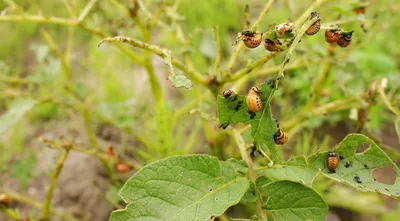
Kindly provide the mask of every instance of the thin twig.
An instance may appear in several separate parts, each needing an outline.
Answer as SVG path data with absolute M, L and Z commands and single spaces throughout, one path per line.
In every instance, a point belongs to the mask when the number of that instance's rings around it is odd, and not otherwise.
M 235 81 L 245 76 L 250 73 L 256 68 L 264 64 L 276 56 L 277 53 L 276 52 L 272 52 L 268 54 L 259 58 L 250 64 L 243 68 L 239 70 L 225 79 L 221 82 L 222 84 Z
M 232 129 L 232 132 L 228 132 L 235 141 L 240 151 L 242 159 L 243 160 L 245 161 L 248 167 L 248 178 L 252 181 L 254 182 L 256 180 L 257 176 L 254 170 L 253 163 L 251 158 L 247 152 L 246 145 L 244 140 L 240 132 L 235 129 Z M 267 221 L 266 211 L 263 208 L 263 204 L 260 197 L 258 197 L 257 200 L 257 212 L 261 220 L 266 221 Z M 255 191 L 258 196 L 258 192 L 256 187 Z
M 223 77 L 225 77 L 226 74 L 230 74 L 240 52 L 243 49 L 244 45 L 245 44 L 241 43 L 237 45 L 234 52 L 231 56 L 226 70 L 224 73 Z M 256 21 L 254 23 L 251 29 L 255 29 L 257 27 L 268 11 L 272 6 L 275 1 L 276 0 L 269 0 L 268 2 L 261 13 L 260 14 Z
M 167 50 L 155 45 L 148 44 L 133 38 L 126 37 L 120 36 L 115 36 L 117 37 L 112 37 L 106 38 L 100 41 L 98 45 L 99 46 L 105 42 L 122 42 L 130 44 L 135 47 L 137 47 L 151 52 L 163 58 L 166 58 L 170 56 L 167 51 Z M 180 61 L 172 57 L 171 58 L 171 63 L 176 67 L 184 72 L 192 79 L 198 82 L 203 84 L 207 84 L 206 78 L 201 74 L 196 71 L 192 70 L 191 70 L 184 64 Z
M 221 46 L 219 33 L 219 29 L 217 26 L 213 28 L 214 34 L 216 45 L 216 55 L 215 59 L 214 68 L 213 76 L 218 76 L 219 74 L 220 65 L 221 57 Z
M 64 150 L 58 162 L 57 163 L 55 171 L 51 181 L 43 207 L 43 214 L 42 219 L 46 221 L 49 220 L 50 220 L 51 202 L 55 188 L 57 184 L 58 178 L 60 174 L 64 164 L 68 156 L 70 149 L 71 148 L 64 148 Z
M 302 15 L 300 15 L 296 21 L 294 23 L 295 27 L 297 27 L 301 25 L 309 16 L 311 12 L 315 11 L 315 9 L 328 0 L 317 0 L 305 10 Z
M 19 193 L 5 189 L 0 186 L 0 192 L 2 192 L 6 194 L 12 199 L 19 202 L 29 205 L 37 209 L 43 209 L 43 204 L 35 200 L 25 196 Z M 79 221 L 79 220 L 67 214 L 66 214 L 54 209 L 51 209 L 50 213 L 66 221 Z
M 98 0 L 91 0 L 91 1 L 87 3 L 85 7 L 80 14 L 78 20 L 78 22 L 82 22 L 87 15 L 90 11 L 96 2 Z
M 320 19 L 319 15 L 317 15 L 312 17 L 304 23 L 298 32 L 291 45 L 290 46 L 282 64 L 281 68 L 276 76 L 275 81 L 275 85 L 274 89 L 270 95 L 268 99 L 269 102 L 271 100 L 274 93 L 278 88 L 279 83 L 280 81 L 284 76 L 283 72 L 284 72 L 286 66 L 290 60 L 291 57 L 297 45 L 300 41 L 303 35 L 305 34 L 306 30 L 318 20 Z

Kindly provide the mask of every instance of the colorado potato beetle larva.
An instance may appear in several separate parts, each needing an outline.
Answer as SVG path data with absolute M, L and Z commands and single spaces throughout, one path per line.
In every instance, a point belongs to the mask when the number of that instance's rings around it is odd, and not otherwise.
M 255 48 L 259 46 L 261 44 L 262 40 L 263 33 L 248 31 L 244 31 L 246 32 L 242 32 L 242 37 L 241 35 L 244 45 L 249 48 Z
M 254 113 L 260 111 L 262 108 L 262 103 L 261 99 L 259 95 L 259 91 L 257 87 L 252 87 L 249 91 L 246 100 L 246 102 L 249 110 Z
M 314 35 L 319 31 L 321 26 L 320 20 L 318 17 L 318 20 L 313 23 L 306 31 L 305 33 L 308 35 Z M 320 15 L 316 12 L 312 12 L 311 14 L 311 18 L 315 17 L 316 16 L 320 17 L 318 16 Z
M 331 43 L 337 42 L 341 36 L 342 31 L 340 30 L 342 29 L 327 29 L 325 32 L 325 38 L 326 42 Z
M 335 169 L 337 168 L 339 161 L 339 160 L 335 151 L 334 150 L 330 150 L 328 153 L 327 164 L 328 168 L 330 171 L 331 172 L 335 173 Z
M 352 39 L 352 35 L 353 31 L 349 32 L 344 32 L 342 33 L 340 38 L 337 41 L 337 45 L 341 47 L 347 47 L 350 43 Z

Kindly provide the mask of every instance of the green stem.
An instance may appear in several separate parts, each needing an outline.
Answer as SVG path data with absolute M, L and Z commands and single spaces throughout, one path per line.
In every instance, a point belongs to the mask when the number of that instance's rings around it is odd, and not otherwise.
M 66 147 L 58 162 L 53 176 L 51 181 L 43 207 L 43 215 L 42 219 L 46 221 L 49 220 L 50 220 L 51 202 L 57 182 L 59 176 L 63 167 L 64 163 L 66 160 L 68 156 L 70 149 Z
M 227 69 L 224 73 L 223 77 L 225 77 L 226 74 L 230 74 L 240 52 L 243 49 L 244 45 L 245 44 L 241 43 L 237 45 L 233 54 L 232 54 L 228 64 Z M 257 28 L 261 21 L 264 17 L 268 11 L 272 6 L 275 1 L 276 0 L 269 0 L 268 2 L 261 13 L 260 14 L 257 19 L 254 23 L 251 29 L 253 29 Z
M 29 205 L 37 209 L 43 209 L 43 204 L 35 200 L 13 191 L 7 190 L 3 188 L 0 185 L 0 192 L 2 192 L 6 194 L 12 199 L 19 202 Z M 79 220 L 67 214 L 65 214 L 61 212 L 51 208 L 50 213 L 56 216 L 61 218 L 62 220 L 69 221 L 79 221 Z
M 254 170 L 254 166 L 251 158 L 247 152 L 246 145 L 244 140 L 239 131 L 238 131 L 234 129 L 233 128 L 231 133 L 229 133 L 236 143 L 239 148 L 242 159 L 243 160 L 245 161 L 248 167 L 248 177 L 250 181 L 255 182 L 257 177 L 257 175 L 255 171 Z M 267 217 L 266 212 L 262 207 L 263 203 L 260 198 L 259 196 L 257 199 L 257 212 L 260 219 L 264 221 L 267 221 Z M 256 194 L 259 195 L 257 188 L 255 188 Z
M 122 42 L 130 44 L 135 47 L 137 47 L 151 52 L 165 59 L 170 57 L 172 65 L 173 65 L 184 72 L 191 78 L 196 81 L 203 84 L 207 84 L 207 80 L 203 75 L 196 71 L 192 70 L 191 70 L 184 64 L 180 61 L 172 57 L 168 54 L 168 50 L 162 48 L 156 45 L 153 45 L 145 43 L 136 39 L 120 36 L 115 36 L 117 37 L 112 37 L 106 38 L 100 41 L 98 45 L 99 46 L 103 43 L 107 41 L 108 42 Z

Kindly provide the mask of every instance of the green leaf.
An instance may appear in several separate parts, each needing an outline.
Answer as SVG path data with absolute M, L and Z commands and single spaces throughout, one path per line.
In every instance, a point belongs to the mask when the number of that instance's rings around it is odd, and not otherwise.
M 306 221 L 304 220 L 323 221 L 328 211 L 328 206 L 318 194 L 314 190 L 299 183 L 288 181 L 277 181 L 264 186 L 261 190 L 262 194 L 269 198 L 264 206 L 272 215 L 275 221 Z
M 318 174 L 317 170 L 299 166 L 282 165 L 278 167 L 267 168 L 260 170 L 260 174 L 265 176 L 269 178 L 273 181 L 288 180 L 295 182 L 299 182 L 310 187 L 312 186 L 312 183 L 314 179 Z
M 217 216 L 221 215 L 229 207 L 238 203 L 248 188 L 249 182 L 247 178 L 241 173 L 236 171 L 243 171 L 239 163 L 226 162 L 220 161 L 215 157 L 204 155 L 193 155 L 189 156 L 176 156 L 163 159 L 148 165 L 144 167 L 128 180 L 120 191 L 119 194 L 128 204 L 125 210 L 114 211 L 111 216 L 111 221 L 127 220 L 171 220 L 176 221 L 180 220 L 184 221 L 191 220 L 205 220 L 212 215 Z
M 0 117 L 0 123 L 1 121 L 0 128 L 0 134 L 1 134 L 5 132 L 10 128 L 14 126 L 24 115 L 26 113 L 33 108 L 36 103 L 37 103 L 35 100 L 27 98 L 28 99 L 20 99 L 13 102 L 7 112 L 1 116 Z
M 257 112 L 253 118 L 251 116 L 248 111 L 248 108 L 246 102 L 246 96 L 236 94 L 229 97 L 225 98 L 219 95 L 217 99 L 218 105 L 218 115 L 222 128 L 226 128 L 229 124 L 234 123 L 247 123 L 251 124 L 252 128 L 251 134 L 259 148 L 260 147 L 267 146 L 272 154 L 272 157 L 276 160 L 274 135 L 277 131 L 277 127 L 276 122 L 272 115 L 271 110 L 269 98 L 272 92 L 272 82 L 266 82 L 261 85 L 259 89 L 263 107 L 261 111 Z
M 385 152 L 376 145 L 372 140 L 365 136 L 360 134 L 350 134 L 343 140 L 335 150 L 340 159 L 335 173 L 330 173 L 326 165 L 327 152 L 324 152 L 313 155 L 308 158 L 311 167 L 315 169 L 321 170 L 322 174 L 329 178 L 349 185 L 361 191 L 370 192 L 379 192 L 386 195 L 397 198 L 400 198 L 400 170 L 392 160 L 387 156 Z M 395 183 L 393 185 L 382 183 L 375 181 L 372 175 L 374 169 L 386 167 L 384 166 L 390 166 L 395 170 L 397 174 Z M 361 153 L 356 153 L 357 148 L 361 145 L 364 145 L 369 143 L 369 148 Z

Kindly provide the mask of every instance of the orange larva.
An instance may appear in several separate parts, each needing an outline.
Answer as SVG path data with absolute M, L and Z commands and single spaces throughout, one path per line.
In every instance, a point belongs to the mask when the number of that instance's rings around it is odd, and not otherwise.
M 321 20 L 318 20 L 310 26 L 306 31 L 305 33 L 308 35 L 314 35 L 319 31 L 321 26 L 320 21 Z
M 7 196 L 9 195 L 4 194 L 0 194 L 0 205 L 2 205 L 6 206 L 6 207 L 10 205 L 11 201 L 9 197 Z
M 342 31 L 339 29 L 327 29 L 325 33 L 325 38 L 326 42 L 330 43 L 337 42 L 341 36 Z
M 337 166 L 339 162 L 339 160 L 335 151 L 334 150 L 330 150 L 328 153 L 327 164 L 329 170 L 334 173 L 336 168 L 337 168 Z
M 279 47 L 278 43 L 279 43 L 278 41 L 274 41 L 270 39 L 265 39 L 264 44 L 265 49 L 272 52 L 278 52 L 283 50 Z
M 117 165 L 116 163 L 116 168 L 118 172 L 123 173 L 129 172 L 131 169 L 132 168 L 128 165 L 124 163 L 118 163 Z
M 281 131 L 282 130 L 278 128 L 278 130 L 274 135 L 274 140 L 276 144 L 281 145 L 285 144 L 288 141 L 288 137 L 286 133 Z
M 254 48 L 258 47 L 261 43 L 262 41 L 262 37 L 263 33 L 252 32 L 250 31 L 245 31 L 247 32 L 242 32 L 242 38 L 245 46 L 249 48 Z
M 225 98 L 229 98 L 230 96 L 234 94 L 234 91 L 229 89 L 227 89 L 223 91 L 222 94 Z
M 115 157 L 116 156 L 113 150 L 113 146 L 110 144 L 108 144 L 106 151 L 107 155 L 111 157 Z
M 350 43 L 352 39 L 352 33 L 354 32 L 350 31 L 352 32 L 342 33 L 340 38 L 338 39 L 337 44 L 338 45 L 341 47 L 347 47 Z
M 260 111 L 262 108 L 262 103 L 261 99 L 259 95 L 259 89 L 258 91 L 257 87 L 252 87 L 249 91 L 246 100 L 246 102 L 249 110 L 254 113 Z

